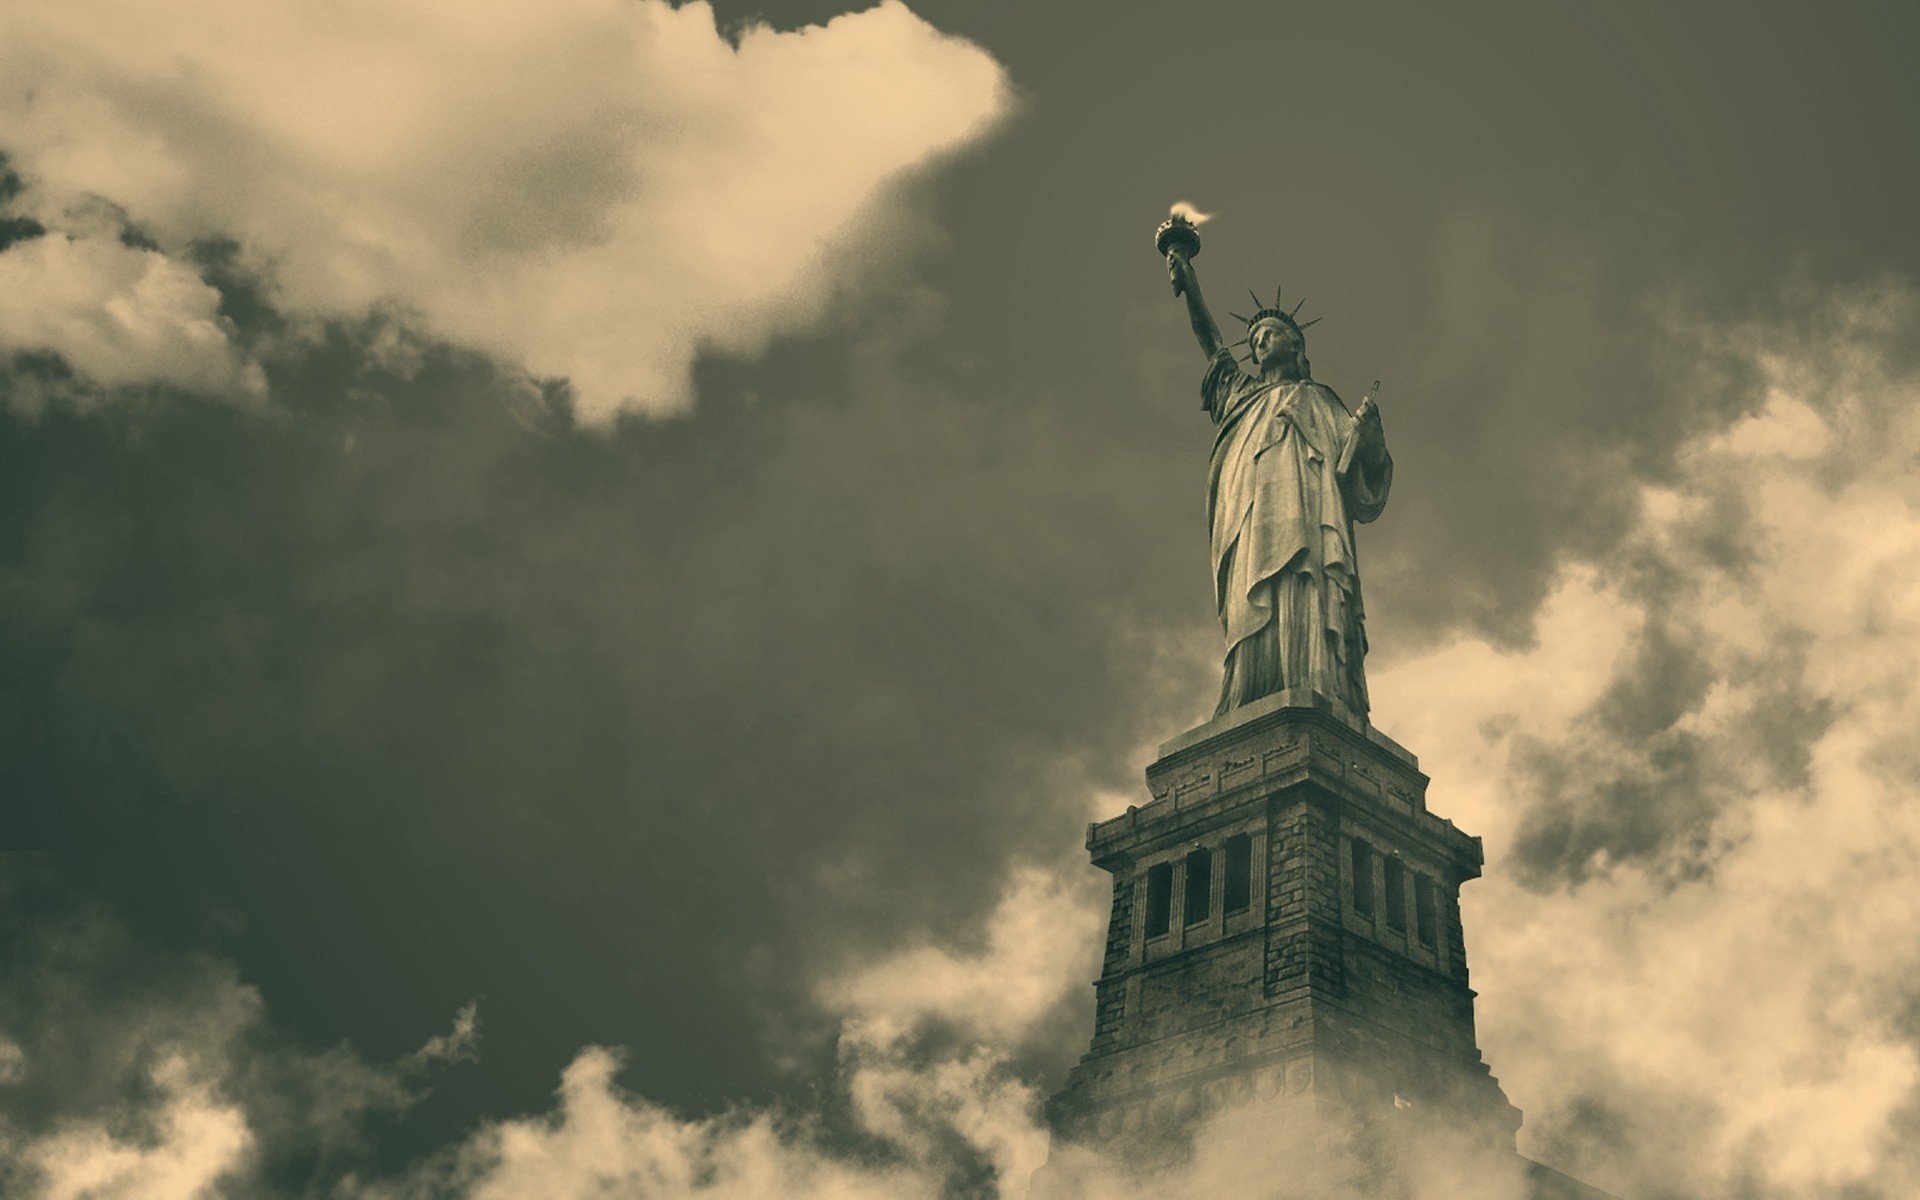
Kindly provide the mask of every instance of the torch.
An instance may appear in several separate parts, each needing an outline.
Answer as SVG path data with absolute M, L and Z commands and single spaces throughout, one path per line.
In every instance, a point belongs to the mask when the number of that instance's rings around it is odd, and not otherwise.
M 1182 201 L 1172 205 L 1169 217 L 1156 228 L 1155 243 L 1157 252 L 1167 259 L 1170 268 L 1175 255 L 1188 262 L 1200 253 L 1201 244 L 1196 226 L 1211 218 L 1209 214 L 1200 213 L 1189 203 Z M 1173 285 L 1176 296 L 1182 289 L 1177 279 Z

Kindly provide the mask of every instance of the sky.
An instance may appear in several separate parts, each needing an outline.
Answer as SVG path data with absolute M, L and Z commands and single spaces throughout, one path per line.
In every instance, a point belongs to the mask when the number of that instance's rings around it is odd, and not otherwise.
M 1353 401 L 1375 380 L 1398 478 L 1387 514 L 1361 531 L 1375 723 L 1422 758 L 1433 809 L 1486 839 L 1487 873 L 1462 896 L 1484 1054 L 1526 1119 L 1522 1149 L 1625 1196 L 1888 1200 L 1920 1194 L 1920 541 L 1920 171 L 1910 6 L 884 3 L 874 8 L 575 0 L 524 6 L 431 0 L 17 0 L 0 11 L 0 1160 L 0 1191 L 44 1198 L 1014 1196 L 1046 1149 L 1035 1108 L 1085 1048 L 1106 898 L 1083 827 L 1141 801 L 1153 747 L 1211 714 L 1222 654 L 1206 571 L 1204 364 L 1149 239 L 1176 199 L 1213 213 L 1196 267 L 1217 308 L 1252 290 L 1304 300 L 1314 376 Z

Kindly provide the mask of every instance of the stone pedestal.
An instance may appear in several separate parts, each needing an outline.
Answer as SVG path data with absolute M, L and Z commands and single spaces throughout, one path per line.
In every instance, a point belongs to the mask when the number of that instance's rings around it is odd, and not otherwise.
M 1048 1107 L 1054 1161 L 1035 1178 L 1034 1197 L 1076 1195 L 1072 1164 L 1135 1172 L 1195 1168 L 1242 1196 L 1335 1195 L 1343 1185 L 1390 1197 L 1408 1170 L 1486 1170 L 1522 1178 L 1513 1138 L 1521 1120 L 1479 1055 L 1458 904 L 1459 887 L 1482 870 L 1481 842 L 1426 809 L 1425 778 L 1412 755 L 1323 696 L 1285 692 L 1232 712 L 1166 744 L 1146 774 L 1151 802 L 1088 829 L 1092 862 L 1113 875 L 1113 899 L 1091 1046 Z M 1491 1180 L 1475 1195 L 1502 1196 L 1509 1188 Z

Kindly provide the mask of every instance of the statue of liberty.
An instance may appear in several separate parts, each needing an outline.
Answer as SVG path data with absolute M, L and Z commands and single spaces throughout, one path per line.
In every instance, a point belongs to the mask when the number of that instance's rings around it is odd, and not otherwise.
M 1284 689 L 1307 689 L 1335 699 L 1363 722 L 1369 709 L 1363 663 L 1366 641 L 1353 527 L 1382 515 L 1392 478 L 1392 463 L 1372 393 L 1351 413 L 1332 390 L 1311 378 L 1303 330 L 1315 322 L 1296 323 L 1297 303 L 1291 311 L 1255 299 L 1252 317 L 1234 316 L 1247 326 L 1248 367 L 1243 368 L 1223 338 L 1201 294 L 1192 259 L 1199 246 L 1191 225 L 1177 218 L 1163 226 L 1158 239 L 1176 293 L 1185 298 L 1194 333 L 1209 363 L 1201 388 L 1202 404 L 1217 428 L 1210 464 L 1208 502 L 1215 595 L 1227 646 L 1223 686 L 1216 715 Z

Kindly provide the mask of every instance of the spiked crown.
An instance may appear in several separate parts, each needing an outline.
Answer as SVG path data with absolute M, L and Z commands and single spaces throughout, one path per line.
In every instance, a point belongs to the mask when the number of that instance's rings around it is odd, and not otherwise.
M 1233 342 L 1235 346 L 1246 345 L 1250 342 L 1251 328 L 1262 320 L 1275 319 L 1299 333 L 1317 322 L 1322 318 L 1315 318 L 1300 323 L 1295 318 L 1305 302 L 1304 296 L 1290 311 L 1280 307 L 1282 289 L 1276 286 L 1276 292 L 1272 306 L 1265 305 L 1258 296 L 1249 290 L 1256 310 L 1251 317 L 1235 313 L 1229 314 L 1246 326 L 1249 332 L 1247 336 Z

